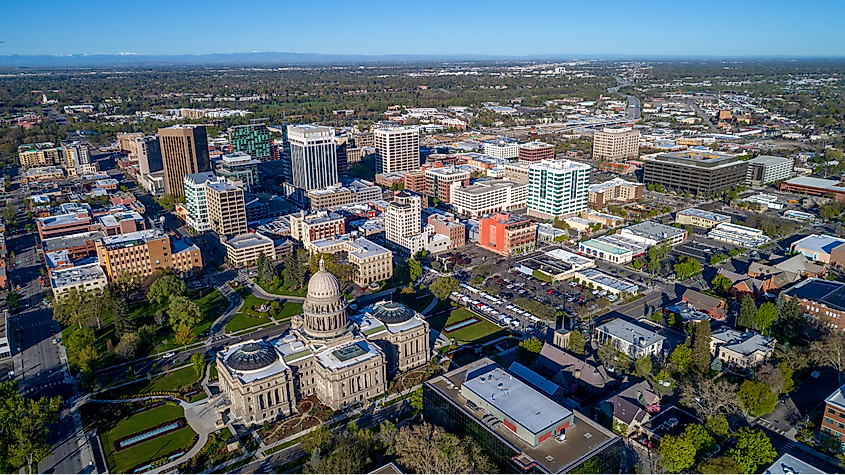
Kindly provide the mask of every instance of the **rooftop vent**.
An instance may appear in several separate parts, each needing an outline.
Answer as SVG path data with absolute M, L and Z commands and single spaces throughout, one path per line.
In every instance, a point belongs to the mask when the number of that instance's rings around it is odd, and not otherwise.
M 586 432 L 585 434 L 584 432 L 584 437 L 588 439 L 592 438 L 592 434 L 588 432 Z

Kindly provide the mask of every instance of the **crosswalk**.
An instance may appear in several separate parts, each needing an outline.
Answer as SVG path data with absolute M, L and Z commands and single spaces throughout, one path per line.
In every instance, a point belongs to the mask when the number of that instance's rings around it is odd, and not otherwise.
M 786 431 L 780 429 L 770 422 L 765 419 L 760 418 L 757 422 L 757 424 L 767 428 L 768 429 L 779 434 L 784 435 Z

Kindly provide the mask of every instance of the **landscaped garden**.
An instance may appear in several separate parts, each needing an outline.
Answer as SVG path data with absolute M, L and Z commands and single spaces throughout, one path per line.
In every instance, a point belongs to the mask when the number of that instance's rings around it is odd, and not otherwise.
M 285 286 L 281 281 L 273 282 L 265 282 L 260 279 L 254 279 L 260 288 L 266 292 L 271 294 L 278 295 L 305 297 L 307 293 L 307 288 L 298 289 Z
M 130 410 L 135 413 L 120 418 L 114 417 L 127 409 L 116 412 L 112 406 L 124 405 L 96 405 L 95 411 L 109 413 L 103 423 L 97 425 L 101 439 L 101 444 L 110 473 L 132 473 L 136 469 L 152 464 L 145 471 L 173 460 L 190 450 L 198 436 L 184 421 L 184 412 L 181 406 L 168 402 L 148 409 L 143 407 Z
M 205 472 L 218 465 L 235 458 L 241 454 L 241 450 L 235 450 L 229 451 L 226 442 L 232 438 L 232 433 L 228 428 L 224 428 L 216 432 L 211 433 L 203 449 L 188 461 L 184 462 L 179 468 L 180 473 L 198 473 Z
M 189 402 L 193 402 L 203 399 L 205 394 L 201 386 L 203 375 L 198 375 L 193 365 L 170 372 L 158 374 L 151 379 L 146 378 L 96 394 L 98 399 L 117 399 L 142 395 L 155 395 L 168 394 L 179 397 Z
M 238 294 L 243 298 L 244 302 L 240 312 L 233 317 L 225 326 L 225 332 L 230 333 L 270 323 L 272 318 L 281 323 L 289 321 L 289 318 L 302 312 L 302 303 L 288 302 L 282 303 L 278 301 L 272 301 L 259 298 L 254 295 L 247 289 L 242 288 L 238 290 Z
M 259 429 L 258 433 L 262 440 L 266 444 L 271 444 L 284 439 L 301 431 L 323 423 L 328 420 L 334 415 L 334 411 L 330 408 L 322 404 L 315 396 L 311 395 L 300 401 L 297 405 L 300 414 L 295 414 L 285 419 L 274 424 L 265 423 L 263 427 Z

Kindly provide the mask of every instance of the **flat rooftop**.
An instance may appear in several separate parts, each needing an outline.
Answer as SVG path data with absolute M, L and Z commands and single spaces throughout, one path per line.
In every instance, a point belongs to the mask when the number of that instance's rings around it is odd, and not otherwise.
M 591 193 L 601 193 L 610 189 L 614 188 L 618 186 L 644 186 L 644 183 L 631 182 L 618 177 L 602 183 L 593 184 L 589 185 L 588 191 Z
M 845 239 L 828 235 L 819 235 L 813 234 L 796 241 L 792 245 L 792 249 L 802 249 L 829 254 L 837 247 L 845 243 Z
M 657 162 L 668 163 L 707 170 L 713 170 L 726 167 L 733 166 L 739 163 L 746 164 L 732 155 L 710 152 L 696 151 L 681 151 L 661 154 L 654 157 L 650 157 L 643 159 L 645 165 L 651 162 Z
M 534 447 L 526 442 L 503 424 L 495 429 L 484 429 L 502 441 L 514 451 L 519 462 L 526 466 L 533 462 L 541 466 L 543 471 L 550 473 L 563 473 L 568 471 L 618 441 L 619 437 L 575 410 L 573 421 L 566 430 L 566 438 L 561 442 L 550 438 Z M 486 427 L 482 419 L 487 414 L 482 411 L 467 409 L 467 399 L 461 395 L 461 387 L 468 381 L 498 367 L 490 360 L 485 358 L 432 379 L 425 383 L 430 388 L 449 401 L 469 418 L 482 427 Z M 536 391 L 532 390 L 535 394 L 555 404 Z M 515 401 L 516 405 L 527 406 L 523 401 Z M 549 412 L 552 407 L 545 407 Z
M 235 249 L 245 249 L 262 245 L 273 244 L 273 240 L 258 233 L 248 233 L 246 234 L 242 234 L 231 238 L 225 242 L 226 245 Z
M 631 322 L 617 318 L 598 327 L 597 329 L 622 340 L 628 342 L 635 343 L 640 347 L 645 348 L 659 341 L 665 340 L 665 338 L 650 330 Z
M 105 237 L 104 233 L 100 231 L 93 231 L 91 232 L 87 232 L 46 239 L 42 240 L 42 247 L 45 253 L 69 248 L 85 246 L 89 241 L 93 241 Z
M 595 239 L 590 239 L 590 240 L 580 243 L 583 246 L 599 250 L 604 252 L 608 254 L 617 255 L 624 255 L 632 250 L 628 248 L 619 247 L 613 244 Z
M 478 182 L 474 184 L 457 188 L 456 192 L 466 193 L 473 195 L 481 195 L 495 191 L 503 188 L 512 187 L 528 187 L 528 184 L 515 182 L 506 180 L 497 180 L 493 181 L 486 181 Z
M 686 232 L 684 229 L 677 228 L 670 226 L 650 221 L 643 221 L 643 222 L 628 226 L 623 229 L 628 231 L 633 234 L 642 237 L 654 240 L 661 241 L 666 239 L 673 238 Z
M 90 264 L 62 269 L 52 271 L 50 275 L 51 284 L 54 289 L 71 285 L 76 285 L 96 280 L 106 280 L 105 274 L 98 262 Z
M 784 183 L 791 185 L 801 186 L 815 188 L 826 189 L 832 191 L 841 193 L 845 192 L 845 187 L 842 182 L 838 181 L 804 176 L 800 176 L 785 181 Z
M 609 275 L 595 268 L 581 270 L 580 274 L 592 281 L 620 292 L 627 292 L 633 295 L 637 294 L 639 291 L 639 287 L 635 284 Z
M 712 221 L 720 222 L 730 222 L 730 218 L 729 216 L 716 213 L 698 209 L 692 208 L 676 212 L 680 215 L 692 216 Z
M 168 237 L 167 235 L 157 230 L 143 230 L 115 236 L 105 237 L 102 240 L 103 244 L 108 248 L 129 247 L 143 244 L 149 241 Z
M 820 279 L 812 278 L 799 282 L 792 287 L 784 291 L 787 295 L 801 299 L 823 303 L 829 307 L 839 310 L 845 311 L 845 283 Z

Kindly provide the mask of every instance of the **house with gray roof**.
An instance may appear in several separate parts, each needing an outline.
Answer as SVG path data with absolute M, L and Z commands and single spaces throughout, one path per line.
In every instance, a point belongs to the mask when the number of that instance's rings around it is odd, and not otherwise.
M 751 331 L 742 333 L 727 326 L 712 332 L 710 348 L 711 354 L 731 366 L 743 369 L 751 369 L 758 366 L 773 356 L 776 339 Z

